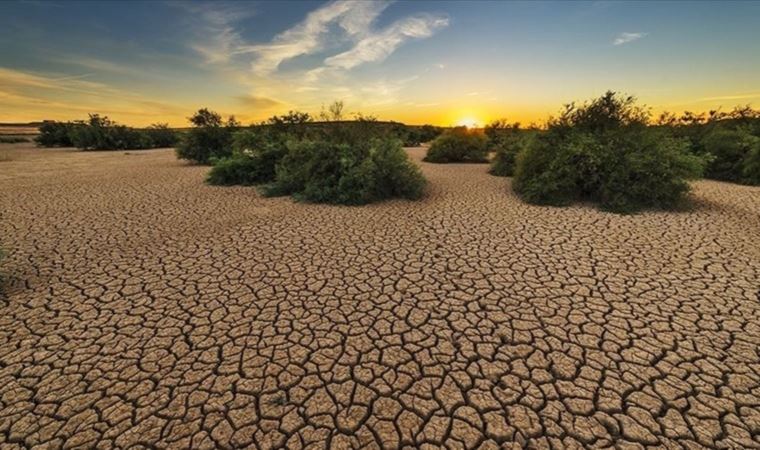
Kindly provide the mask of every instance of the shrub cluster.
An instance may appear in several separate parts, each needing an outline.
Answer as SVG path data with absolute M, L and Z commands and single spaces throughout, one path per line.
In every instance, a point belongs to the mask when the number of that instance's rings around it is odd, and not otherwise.
M 226 185 L 264 185 L 263 192 L 269 196 L 291 195 L 303 201 L 335 204 L 358 205 L 395 197 L 414 199 L 422 195 L 425 181 L 417 167 L 408 160 L 399 140 L 384 135 L 389 129 L 387 123 L 378 125 L 374 119 L 360 116 L 355 120 L 314 123 L 303 113 L 291 112 L 286 115 L 273 117 L 264 124 L 233 133 L 230 156 L 217 159 L 206 180 L 211 184 Z
M 81 123 L 67 122 L 45 121 L 39 128 L 39 135 L 35 138 L 35 142 L 42 147 L 72 147 L 73 143 L 70 136 L 74 127 L 83 125 Z
M 391 139 L 373 139 L 361 146 L 335 140 L 321 139 L 315 140 L 289 141 L 287 153 L 277 167 L 275 182 L 265 188 L 265 193 L 270 196 L 291 195 L 298 199 L 310 202 L 352 205 L 359 205 L 391 198 L 417 199 L 423 194 L 425 181 L 418 168 L 408 160 L 400 141 Z
M 408 126 L 404 125 L 402 132 L 398 136 L 398 138 L 402 139 L 405 147 L 414 147 L 422 145 L 420 144 L 431 142 L 443 132 L 442 128 L 430 125 L 414 126 Z
M 199 110 L 188 119 L 194 127 L 184 134 L 177 145 L 176 152 L 178 158 L 192 161 L 199 164 L 208 164 L 218 159 L 226 158 L 232 155 L 232 147 L 233 133 L 241 127 L 232 115 L 224 124 L 221 116 L 217 113 L 204 108 Z
M 658 120 L 658 126 L 672 130 L 675 135 L 687 139 L 692 153 L 706 156 L 710 159 L 705 172 L 705 177 L 719 180 L 760 186 L 760 115 L 759 111 L 746 106 L 736 108 L 727 113 L 712 111 L 707 115 L 688 112 L 679 117 L 669 113 L 663 113 Z
M 527 130 L 520 130 L 520 123 L 510 123 L 503 119 L 499 119 L 486 126 L 484 131 L 488 142 L 488 148 L 494 152 L 489 173 L 496 176 L 509 177 L 513 176 L 515 168 L 516 158 L 520 151 L 527 146 L 531 136 L 531 131 Z
M 155 124 L 145 129 L 138 129 L 117 124 L 108 117 L 90 113 L 88 121 L 70 122 L 58 122 L 46 121 L 39 128 L 40 133 L 35 140 L 38 145 L 45 147 L 67 147 L 72 146 L 85 150 L 131 150 L 173 146 L 176 140 L 176 133 L 165 124 Z
M 673 208 L 682 202 L 689 189 L 688 180 L 701 176 L 707 159 L 689 152 L 688 144 L 685 140 L 672 137 L 667 131 L 647 126 L 648 115 L 645 109 L 637 106 L 633 97 L 622 97 L 608 91 L 604 96 L 582 105 L 569 104 L 558 118 L 550 120 L 547 131 L 536 136 L 528 147 L 518 155 L 513 188 L 526 201 L 539 204 L 564 205 L 579 201 L 591 201 L 610 211 L 628 213 L 647 208 Z
M 464 127 L 456 127 L 442 134 L 433 141 L 423 161 L 437 163 L 480 163 L 488 161 L 488 143 L 486 137 L 482 134 L 475 131 L 471 131 Z
M 207 183 L 215 185 L 254 185 L 268 183 L 274 181 L 276 166 L 287 152 L 286 145 L 288 133 L 278 131 L 273 128 L 255 128 L 257 129 L 243 130 L 233 134 L 233 155 L 216 161 L 207 178 Z

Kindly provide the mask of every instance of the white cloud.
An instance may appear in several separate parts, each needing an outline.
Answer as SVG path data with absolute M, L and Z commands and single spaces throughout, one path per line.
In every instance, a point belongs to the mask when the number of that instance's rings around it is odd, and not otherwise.
M 244 42 L 236 28 L 236 23 L 240 21 L 255 15 L 255 11 L 246 3 L 224 3 L 220 2 L 210 3 L 188 3 L 183 2 L 174 4 L 185 10 L 195 19 L 199 21 L 199 27 L 203 37 L 189 46 L 202 55 L 207 63 L 221 63 L 228 62 L 232 56 Z
M 648 35 L 648 33 L 637 32 L 633 33 L 627 32 L 623 32 L 618 35 L 613 41 L 613 45 L 617 46 L 629 43 L 640 39 Z
M 438 30 L 448 25 L 448 17 L 423 14 L 402 18 L 382 29 L 376 30 L 373 26 L 380 15 L 390 5 L 391 1 L 357 1 L 337 0 L 324 5 L 309 13 L 303 21 L 275 36 L 269 43 L 259 44 L 244 43 L 234 23 L 249 16 L 252 12 L 228 7 L 215 10 L 217 4 L 190 5 L 185 8 L 203 20 L 206 38 L 202 42 L 193 43 L 191 47 L 204 56 L 207 62 L 218 63 L 228 62 L 232 56 L 248 54 L 253 55 L 254 59 L 251 64 L 254 75 L 265 76 L 277 71 L 282 63 L 300 56 L 316 54 L 327 50 L 330 46 L 348 43 L 353 44 L 349 50 L 326 58 L 323 66 L 311 69 L 306 76 L 314 81 L 319 77 L 326 74 L 325 69 L 350 69 L 367 62 L 382 61 L 409 39 L 418 39 L 430 37 Z
M 325 59 L 325 65 L 333 67 L 339 67 L 343 69 L 350 69 L 366 62 L 381 61 L 385 59 L 407 40 L 431 37 L 437 30 L 448 25 L 448 18 L 439 16 L 419 15 L 398 20 L 383 30 L 367 32 L 350 50 Z
M 334 1 L 313 11 L 299 24 L 279 34 L 268 44 L 248 45 L 238 48 L 238 53 L 251 53 L 257 56 L 252 65 L 254 72 L 260 75 L 265 75 L 275 71 L 281 63 L 296 57 L 315 53 L 324 49 L 326 38 L 330 31 L 330 25 L 336 23 L 350 39 L 363 34 L 389 4 L 388 2 L 362 2 Z

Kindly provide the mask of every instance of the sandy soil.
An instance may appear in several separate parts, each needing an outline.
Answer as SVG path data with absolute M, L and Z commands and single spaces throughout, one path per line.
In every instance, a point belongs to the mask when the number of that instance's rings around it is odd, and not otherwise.
M 396 201 L 358 208 L 297 204 L 288 199 L 261 199 L 252 188 L 215 188 L 202 183 L 206 169 L 176 161 L 171 150 L 89 153 L 5 145 L 0 166 L 0 242 L 11 254 L 0 267 L 10 278 L 0 302 L 0 446 L 116 448 L 355 447 L 555 447 L 760 448 L 760 189 L 707 181 L 695 183 L 697 207 L 691 212 L 617 216 L 586 207 L 548 208 L 522 204 L 510 190 L 509 180 L 486 175 L 486 165 L 421 165 L 430 182 L 430 194 L 421 202 Z M 423 150 L 409 151 L 418 162 Z

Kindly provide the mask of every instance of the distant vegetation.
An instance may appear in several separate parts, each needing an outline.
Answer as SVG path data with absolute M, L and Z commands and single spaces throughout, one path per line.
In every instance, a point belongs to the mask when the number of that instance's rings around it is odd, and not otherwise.
M 31 141 L 28 138 L 12 136 L 0 136 L 0 143 L 10 144 L 15 143 L 20 143 L 27 142 Z
M 760 111 L 745 106 L 734 108 L 731 112 L 725 113 L 713 111 L 706 115 L 687 112 L 679 117 L 669 113 L 663 113 L 656 122 L 655 126 L 668 129 L 676 136 L 686 140 L 692 153 L 710 158 L 705 173 L 705 177 L 725 181 L 755 185 L 760 185 Z
M 181 137 L 176 149 L 176 153 L 178 158 L 192 161 L 199 164 L 208 164 L 216 160 L 232 156 L 233 133 L 240 129 L 240 125 L 235 119 L 233 115 L 224 123 L 220 114 L 204 108 L 197 111 L 189 120 L 194 127 Z
M 165 124 L 156 124 L 144 129 L 138 129 L 118 124 L 106 117 L 98 114 L 90 114 L 88 121 L 64 122 L 45 121 L 39 128 L 40 134 L 34 139 L 37 144 L 44 147 L 76 147 L 83 150 L 129 150 L 168 147 L 175 145 L 177 133 Z
M 487 139 L 489 151 L 494 152 L 489 173 L 496 176 L 509 177 L 514 175 L 515 166 L 517 155 L 523 148 L 527 146 L 536 133 L 536 130 L 527 130 L 521 129 L 519 123 L 510 123 L 505 119 L 499 119 L 486 126 L 484 130 Z
M 480 163 L 488 161 L 488 142 L 485 136 L 477 131 L 473 130 L 469 130 L 465 127 L 456 127 L 444 133 L 434 140 L 431 144 L 424 159 L 425 162 L 442 163 Z
M 425 181 L 417 167 L 409 161 L 402 147 L 399 124 L 378 122 L 374 118 L 357 114 L 353 120 L 343 120 L 341 103 L 337 102 L 330 106 L 329 114 L 323 113 L 320 122 L 314 122 L 309 114 L 290 111 L 287 115 L 271 117 L 266 123 L 232 133 L 231 155 L 216 159 L 207 179 L 210 184 L 227 185 L 263 185 L 263 192 L 269 196 L 292 195 L 297 199 L 310 202 L 357 205 L 393 198 L 417 199 L 423 194 Z
M 286 140 L 299 136 L 296 130 L 289 132 L 289 127 L 284 125 L 281 127 L 263 128 L 242 130 L 234 134 L 233 139 L 231 156 L 217 160 L 209 173 L 207 180 L 210 184 L 219 185 L 255 185 L 267 183 L 274 181 L 276 166 L 287 152 Z
M 636 105 L 633 97 L 622 97 L 610 91 L 601 97 L 581 105 L 571 104 L 566 106 L 559 116 L 550 120 L 546 131 L 539 134 L 518 154 L 513 187 L 522 198 L 531 203 L 555 205 L 565 205 L 579 201 L 589 201 L 598 204 L 604 209 L 624 214 L 647 208 L 671 209 L 681 204 L 689 190 L 688 180 L 700 177 L 710 157 L 690 153 L 687 141 L 672 136 L 668 130 L 648 126 L 649 116 L 647 110 Z

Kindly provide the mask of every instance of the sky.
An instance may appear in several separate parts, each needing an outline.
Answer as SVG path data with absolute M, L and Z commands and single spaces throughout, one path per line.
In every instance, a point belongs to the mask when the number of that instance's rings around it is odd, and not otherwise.
M 142 126 L 159 122 L 185 127 L 192 112 L 204 106 L 249 124 L 295 109 L 315 114 L 334 101 L 343 100 L 346 110 L 411 124 L 481 125 L 498 118 L 540 124 L 565 103 L 593 98 L 609 90 L 632 94 L 654 112 L 728 110 L 737 105 L 760 105 L 760 2 L 485 2 L 471 1 L 355 2 L 333 1 L 229 2 L 129 1 L 87 2 L 26 0 L 0 2 L 0 122 L 85 119 L 88 113 L 100 113 L 127 125 Z

